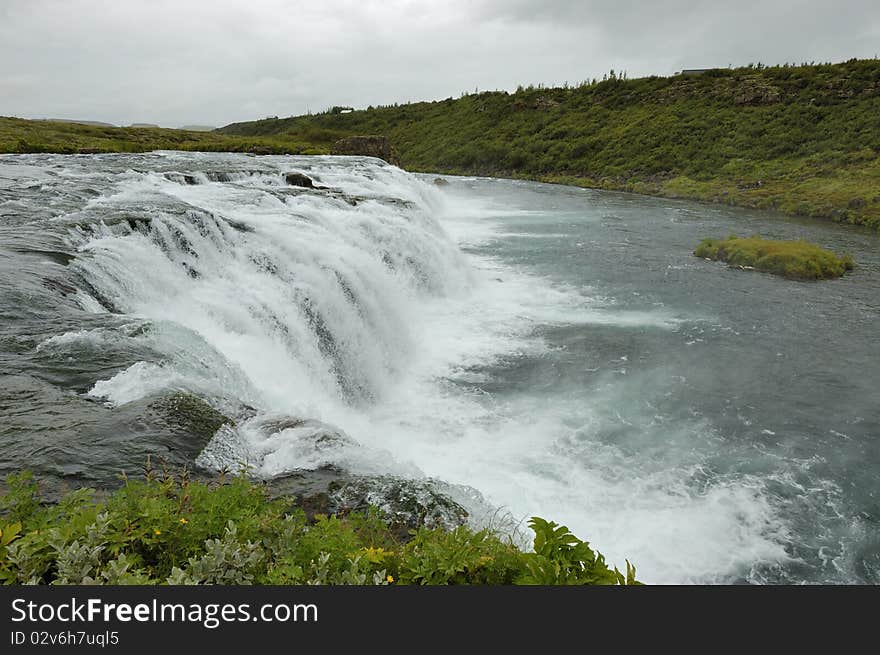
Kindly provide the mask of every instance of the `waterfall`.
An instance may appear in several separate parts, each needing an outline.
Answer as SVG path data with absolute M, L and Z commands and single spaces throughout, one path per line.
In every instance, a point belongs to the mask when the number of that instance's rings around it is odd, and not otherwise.
M 148 321 L 160 362 L 141 362 L 96 385 L 92 393 L 118 403 L 164 388 L 178 388 L 222 400 L 244 402 L 262 412 L 279 412 L 332 422 L 335 413 L 377 403 L 416 355 L 420 345 L 411 328 L 425 302 L 466 292 L 470 274 L 465 260 L 435 219 L 439 193 L 428 184 L 377 159 L 311 158 L 253 171 L 129 172 L 112 192 L 65 219 L 79 251 L 73 269 L 90 293 L 84 306 L 100 305 Z M 285 175 L 292 170 L 310 176 L 316 189 L 289 186 Z

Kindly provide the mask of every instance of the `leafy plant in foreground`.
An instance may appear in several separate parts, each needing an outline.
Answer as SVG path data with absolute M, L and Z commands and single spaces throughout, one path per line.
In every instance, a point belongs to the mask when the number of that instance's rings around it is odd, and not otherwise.
M 265 487 L 240 477 L 208 484 L 181 477 L 148 475 L 146 480 L 126 480 L 124 486 L 104 498 L 92 489 L 73 490 L 54 505 L 42 505 L 32 478 L 24 474 L 7 477 L 6 492 L 0 499 L 0 582 L 7 584 L 408 584 L 634 584 L 635 570 L 628 562 L 626 576 L 607 566 L 603 557 L 560 525 L 535 517 L 529 524 L 535 532 L 534 552 L 521 552 L 510 539 L 489 531 L 460 526 L 452 530 L 421 528 L 404 537 L 377 509 L 337 516 L 319 515 L 309 521 L 301 508 L 291 507 L 289 499 L 270 499 Z
M 522 584 L 551 585 L 595 585 L 636 584 L 634 567 L 627 560 L 627 571 L 625 576 L 616 569 L 609 569 L 603 555 L 592 550 L 588 543 L 582 541 L 570 532 L 568 528 L 534 516 L 528 523 L 535 533 L 534 546 L 534 553 L 525 555 L 525 564 L 526 572 L 517 581 Z

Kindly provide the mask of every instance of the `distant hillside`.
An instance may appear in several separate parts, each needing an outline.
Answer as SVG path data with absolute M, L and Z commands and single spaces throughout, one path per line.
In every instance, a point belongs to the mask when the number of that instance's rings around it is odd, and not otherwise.
M 155 150 L 221 151 L 244 152 L 258 154 L 310 154 L 327 152 L 326 147 L 302 142 L 291 136 L 275 137 L 246 137 L 225 135 L 213 132 L 176 130 L 151 127 L 120 127 L 86 124 L 78 122 L 27 120 L 9 117 L 0 117 L 0 152 L 15 153 L 51 152 L 74 154 L 112 152 L 142 152 Z
M 517 177 L 777 209 L 788 213 L 830 218 L 837 221 L 880 226 L 880 60 L 854 60 L 838 64 L 714 69 L 698 74 L 627 79 L 613 73 L 605 79 L 562 88 L 525 88 L 514 93 L 484 92 L 430 102 L 231 124 L 218 131 L 228 135 L 275 137 L 298 140 L 326 148 L 340 137 L 359 134 L 386 134 L 399 151 L 402 165 L 409 170 Z
M 47 119 L 40 119 L 51 122 L 69 123 L 85 125 L 104 127 L 116 127 L 113 124 L 104 122 L 96 121 L 84 120 L 68 119 L 51 118 Z
M 195 131 L 212 131 L 216 129 L 216 126 L 198 125 L 185 125 L 179 128 L 180 130 Z

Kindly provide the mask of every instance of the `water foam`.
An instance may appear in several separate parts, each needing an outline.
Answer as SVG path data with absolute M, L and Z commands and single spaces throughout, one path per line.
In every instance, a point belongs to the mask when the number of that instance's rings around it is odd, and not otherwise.
M 658 582 L 716 581 L 746 575 L 754 561 L 783 561 L 785 534 L 759 480 L 721 480 L 699 489 L 687 483 L 701 459 L 685 452 L 657 467 L 598 438 L 592 404 L 619 400 L 548 396 L 538 389 L 527 395 L 489 394 L 479 385 L 495 381 L 493 367 L 521 357 L 553 357 L 539 333 L 542 326 L 592 324 L 676 330 L 682 319 L 665 312 L 623 312 L 588 286 L 570 286 L 512 268 L 491 256 L 463 253 L 506 233 L 501 220 L 511 209 L 446 193 L 395 168 L 366 159 L 273 158 L 274 169 L 220 183 L 204 175 L 199 184 L 181 183 L 157 173 L 127 173 L 113 194 L 97 200 L 76 217 L 80 255 L 72 265 L 116 308 L 167 328 L 154 337 L 153 346 L 167 356 L 163 362 L 140 362 L 95 385 L 91 393 L 120 404 L 161 389 L 179 388 L 210 396 L 232 396 L 257 408 L 259 416 L 217 436 L 202 460 L 218 467 L 241 460 L 264 476 L 333 463 L 358 472 L 433 477 L 451 484 L 477 487 L 489 502 L 523 518 L 536 514 L 562 521 L 600 547 L 617 565 L 631 557 L 644 580 Z M 266 418 L 277 415 L 314 419 L 330 425 L 347 438 L 319 442 L 328 428 L 314 422 L 266 431 Z M 331 191 L 291 190 L 278 182 L 285 170 L 303 171 Z

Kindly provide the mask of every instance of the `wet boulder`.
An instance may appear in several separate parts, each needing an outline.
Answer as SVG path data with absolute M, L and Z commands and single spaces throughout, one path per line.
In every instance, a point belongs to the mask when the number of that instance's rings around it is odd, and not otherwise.
M 290 172 L 285 174 L 285 180 L 288 185 L 306 188 L 316 188 L 312 179 L 306 175 L 298 172 Z
M 437 489 L 430 480 L 403 479 L 391 476 L 360 477 L 329 491 L 330 508 L 333 513 L 352 511 L 365 511 L 371 506 L 379 509 L 402 536 L 419 527 L 451 529 L 467 523 L 468 513 L 463 507 Z
M 431 480 L 402 478 L 391 476 L 366 476 L 351 474 L 336 466 L 325 466 L 318 469 L 294 471 L 268 480 L 266 484 L 271 497 L 289 499 L 293 507 L 302 508 L 310 519 L 319 514 L 332 515 L 343 515 L 353 512 L 367 512 L 372 506 L 379 510 L 401 542 L 411 539 L 410 531 L 423 527 L 451 529 L 468 523 L 469 512 L 445 493 Z

